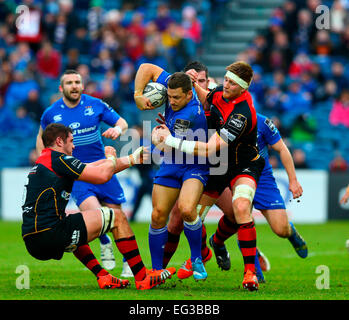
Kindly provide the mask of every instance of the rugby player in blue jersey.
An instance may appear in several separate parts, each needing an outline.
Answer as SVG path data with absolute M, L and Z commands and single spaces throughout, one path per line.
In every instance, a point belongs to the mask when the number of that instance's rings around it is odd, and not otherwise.
M 41 118 L 41 124 L 37 138 L 36 144 L 39 155 L 43 149 L 42 136 L 43 130 L 51 123 L 61 123 L 70 127 L 73 131 L 74 141 L 75 147 L 73 155 L 80 160 L 86 163 L 90 163 L 98 160 L 105 159 L 104 148 L 99 128 L 102 121 L 112 126 L 102 134 L 105 138 L 116 139 L 127 130 L 128 126 L 127 122 L 121 117 L 107 104 L 101 100 L 82 93 L 84 88 L 81 76 L 76 70 L 66 70 L 61 77 L 59 90 L 64 96 L 58 100 L 45 110 Z M 97 185 L 81 181 L 76 181 L 73 187 L 72 196 L 80 210 L 89 210 L 105 206 L 116 209 L 121 212 L 121 205 L 125 200 L 124 192 L 115 174 L 112 179 L 105 184 Z M 111 239 L 106 235 L 99 237 L 101 244 L 101 258 L 103 265 L 106 269 L 111 270 L 115 267 L 115 260 L 114 258 Z
M 149 244 L 153 268 L 159 270 L 163 268 L 164 247 L 167 241 L 167 220 L 173 207 L 178 199 L 178 209 L 184 222 L 184 232 L 190 246 L 193 271 L 193 276 L 196 281 L 206 279 L 207 275 L 202 261 L 201 250 L 202 222 L 197 211 L 197 206 L 208 178 L 208 167 L 206 159 L 185 155 L 182 151 L 168 152 L 165 147 L 163 162 L 154 179 L 152 198 L 153 208 L 149 233 Z M 187 139 L 192 140 L 197 140 L 207 143 L 207 124 L 203 108 L 192 86 L 190 77 L 183 72 L 177 72 L 172 75 L 156 65 L 150 64 L 142 64 L 137 72 L 135 80 L 135 103 L 140 110 L 153 109 L 150 101 L 142 94 L 146 84 L 150 81 L 158 82 L 167 87 L 168 98 L 165 109 L 165 122 L 172 135 L 178 138 L 179 144 Z

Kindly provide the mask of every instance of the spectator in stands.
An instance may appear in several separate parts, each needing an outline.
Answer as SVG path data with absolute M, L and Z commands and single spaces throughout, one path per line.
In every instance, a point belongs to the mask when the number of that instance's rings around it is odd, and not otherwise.
M 347 22 L 348 14 L 344 6 L 343 5 L 341 0 L 335 0 L 331 8 L 331 17 L 330 22 L 331 20 L 331 32 L 332 32 L 340 34 L 345 31 L 344 30 Z
M 290 65 L 288 73 L 291 78 L 299 78 L 303 72 L 310 72 L 312 68 L 312 64 L 313 64 L 308 55 L 304 52 L 299 52 L 294 58 L 294 59 Z
M 107 49 L 101 49 L 97 58 L 92 59 L 91 64 L 91 71 L 95 73 L 101 74 L 105 74 L 106 73 L 114 68 L 114 63 L 112 57 L 111 59 L 110 51 Z
M 318 30 L 315 35 L 314 40 L 311 47 L 311 53 L 322 57 L 322 58 L 327 57 L 333 54 L 334 53 L 334 49 L 330 36 L 329 32 L 326 30 Z
M 344 89 L 340 94 L 340 95 L 339 99 L 334 102 L 333 105 L 329 118 L 329 122 L 334 126 L 342 125 L 348 128 L 349 128 L 349 89 Z
M 42 104 L 40 100 L 39 94 L 39 90 L 33 89 L 29 91 L 27 100 L 23 103 L 23 107 L 27 110 L 28 114 L 32 120 L 33 120 L 37 123 L 40 123 L 40 119 L 42 114 L 44 110 L 44 106 Z
M 312 43 L 314 36 L 316 30 L 314 24 L 315 19 L 313 19 L 312 13 L 307 9 L 303 9 L 298 12 L 297 19 L 296 30 L 292 36 L 291 43 L 293 43 L 293 49 L 295 53 L 300 52 L 310 52 L 310 44 Z
M 331 80 L 327 80 L 326 82 L 322 83 L 320 83 L 315 93 L 314 99 L 314 103 L 321 102 L 328 102 L 332 103 L 332 100 L 336 99 L 338 96 L 338 90 L 335 81 Z
M 62 59 L 61 55 L 59 51 L 53 48 L 52 44 L 48 40 L 42 43 L 41 49 L 37 53 L 37 65 L 38 71 L 41 76 L 55 79 L 59 77 L 61 70 Z
M 291 132 L 290 137 L 291 138 L 293 143 L 297 143 L 297 144 L 301 143 L 312 142 L 315 140 L 315 136 L 317 131 L 317 124 L 315 120 L 311 115 L 312 114 L 299 114 L 295 119 L 292 124 Z
M 266 90 L 264 102 L 264 107 L 275 115 L 275 114 L 279 115 L 281 113 L 282 109 L 282 98 L 283 94 L 281 90 L 276 86 L 269 86 Z
M 302 89 L 300 81 L 295 79 L 291 81 L 289 85 L 288 90 L 282 99 L 282 110 L 288 113 L 289 116 L 295 116 L 311 111 L 311 97 L 310 93 L 305 91 Z
M 348 169 L 348 164 L 347 162 L 340 153 L 337 153 L 330 163 L 329 168 L 331 172 L 346 172 Z
M 157 15 L 154 21 L 157 28 L 160 32 L 164 32 L 168 27 L 170 23 L 174 22 L 174 19 L 171 17 L 169 8 L 167 4 L 165 3 L 160 3 L 157 9 Z
M 144 54 L 137 59 L 135 66 L 136 71 L 142 63 L 149 63 L 157 65 L 166 70 L 168 69 L 168 63 L 164 57 L 159 54 L 158 47 L 158 43 L 153 40 L 149 40 L 151 41 L 147 41 L 144 45 Z
M 294 163 L 296 169 L 305 169 L 309 168 L 306 162 L 306 157 L 305 152 L 301 149 L 298 148 L 298 149 L 293 150 L 292 155 Z
M 36 134 L 38 129 L 38 125 L 32 120 L 28 114 L 27 110 L 23 106 L 19 106 L 16 110 L 15 117 L 12 128 L 11 133 L 13 135 L 20 137 L 27 137 L 25 138 L 33 137 L 33 139 Z
M 202 39 L 202 26 L 200 21 L 197 17 L 197 13 L 194 7 L 190 6 L 183 7 L 182 16 L 182 21 L 181 25 L 183 29 L 183 42 L 187 53 L 190 59 L 194 59 L 197 51 L 198 46 Z
M 330 79 L 334 80 L 335 81 L 339 92 L 340 92 L 344 89 L 349 88 L 349 83 L 348 79 L 345 75 L 343 63 L 342 63 L 338 61 L 334 61 L 331 66 L 331 72 Z
M 72 47 L 72 48 L 68 50 L 66 56 L 67 60 L 64 68 L 65 70 L 70 69 L 76 70 L 78 67 L 80 63 L 79 58 L 80 60 L 80 54 L 78 50 L 78 49 Z
M 13 81 L 9 85 L 5 95 L 5 104 L 9 107 L 13 109 L 17 107 L 22 103 L 28 98 L 28 92 L 33 89 L 39 90 L 39 86 L 37 82 L 33 80 L 27 75 L 22 71 L 15 71 L 13 74 Z

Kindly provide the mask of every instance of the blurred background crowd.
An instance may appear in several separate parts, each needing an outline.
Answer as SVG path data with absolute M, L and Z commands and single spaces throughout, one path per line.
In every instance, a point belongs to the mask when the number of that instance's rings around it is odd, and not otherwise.
M 66 69 L 77 69 L 83 77 L 86 93 L 104 100 L 129 122 L 129 127 L 141 126 L 142 114 L 135 106 L 133 98 L 134 75 L 139 65 L 145 62 L 154 63 L 171 72 L 180 71 L 189 60 L 199 60 L 205 49 L 205 44 L 223 24 L 225 8 L 234 0 L 141 1 L 105 0 L 21 0 L 0 0 L 0 167 L 29 166 L 35 158 L 35 140 L 42 111 L 60 97 L 58 90 L 60 73 Z M 297 168 L 324 169 L 335 171 L 344 171 L 348 170 L 349 154 L 349 0 L 326 1 L 314 0 L 285 0 L 282 5 L 274 10 L 266 29 L 260 30 L 248 47 L 237 58 L 249 62 L 253 67 L 255 75 L 249 91 L 253 94 L 256 110 L 272 118 L 292 152 Z M 330 28 L 321 29 L 316 26 L 316 18 L 320 15 L 315 9 L 322 4 L 329 8 Z M 19 9 L 20 4 L 30 9 L 30 27 L 25 27 Z M 271 162 L 275 168 L 282 166 L 278 155 L 272 153 Z

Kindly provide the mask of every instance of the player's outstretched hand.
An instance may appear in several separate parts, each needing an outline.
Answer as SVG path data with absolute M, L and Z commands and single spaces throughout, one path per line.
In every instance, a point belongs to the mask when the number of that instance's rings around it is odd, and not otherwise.
M 132 165 L 138 164 L 142 164 L 148 161 L 150 157 L 150 155 L 149 148 L 147 147 L 141 146 L 134 151 L 130 157 L 131 157 L 131 161 Z
M 292 180 L 294 181 L 290 181 L 289 185 L 289 189 L 292 193 L 293 195 L 293 199 L 296 199 L 302 196 L 303 192 L 303 190 L 298 180 Z
M 117 157 L 115 156 L 117 156 L 115 148 L 111 146 L 105 146 L 104 151 L 105 149 L 105 155 L 106 157 L 111 156 Z
M 345 193 L 341 199 L 340 200 L 340 204 L 344 204 L 347 203 L 347 202 L 349 198 L 349 185 L 346 189 Z
M 198 73 L 195 69 L 191 69 L 187 71 L 186 72 L 186 73 L 191 79 L 193 83 L 197 81 Z

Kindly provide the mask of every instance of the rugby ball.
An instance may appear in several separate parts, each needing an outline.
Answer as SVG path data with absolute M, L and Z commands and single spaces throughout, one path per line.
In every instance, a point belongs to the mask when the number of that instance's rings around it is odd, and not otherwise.
M 159 83 L 151 82 L 149 83 L 148 83 L 144 89 L 143 94 L 143 95 L 149 99 L 153 107 L 157 108 L 162 106 L 165 102 L 167 98 L 167 88 L 163 85 Z

